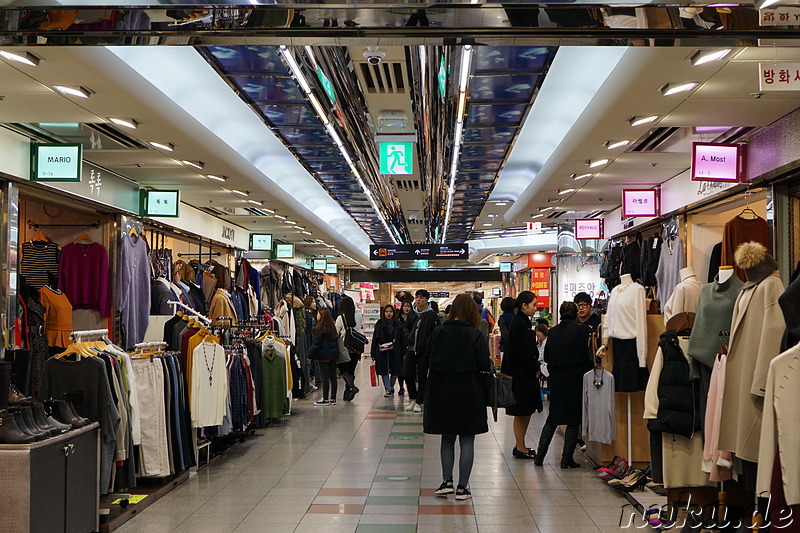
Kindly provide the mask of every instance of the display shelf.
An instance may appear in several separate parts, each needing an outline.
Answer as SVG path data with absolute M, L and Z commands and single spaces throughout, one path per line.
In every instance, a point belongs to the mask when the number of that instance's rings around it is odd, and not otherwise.
M 100 506 L 103 511 L 107 510 L 107 514 L 101 514 L 100 533 L 112 532 L 117 529 L 184 482 L 189 479 L 189 471 L 185 470 L 165 478 L 137 478 L 137 487 L 129 491 L 130 496 L 145 495 L 146 497 L 137 503 L 131 503 L 124 506 L 119 503 L 112 503 L 118 499 L 118 495 L 108 495 L 101 497 Z

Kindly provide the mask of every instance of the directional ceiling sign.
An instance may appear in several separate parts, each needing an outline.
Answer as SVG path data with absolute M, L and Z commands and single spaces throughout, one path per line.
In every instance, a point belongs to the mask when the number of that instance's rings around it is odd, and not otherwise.
M 469 252 L 467 244 L 462 243 L 457 243 L 453 244 L 406 244 L 370 245 L 370 257 L 374 260 L 417 260 L 421 259 L 438 260 L 467 260 Z
M 332 82 L 330 80 L 325 74 L 322 70 L 321 67 L 317 66 L 317 75 L 324 90 L 328 98 L 332 104 L 335 104 L 336 97 Z
M 379 144 L 380 166 L 380 173 L 387 175 L 409 175 L 413 173 L 413 143 L 409 142 L 382 142 Z

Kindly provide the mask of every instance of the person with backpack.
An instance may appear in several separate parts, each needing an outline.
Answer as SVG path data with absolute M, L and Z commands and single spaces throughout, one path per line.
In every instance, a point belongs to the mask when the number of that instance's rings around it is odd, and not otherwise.
M 344 339 L 348 328 L 355 328 L 360 331 L 362 319 L 361 313 L 356 310 L 354 300 L 348 296 L 343 296 L 339 308 L 339 314 L 336 320 L 335 324 L 338 336 Z M 346 401 L 351 401 L 360 390 L 355 385 L 355 376 L 356 368 L 361 359 L 362 354 L 348 350 L 350 361 L 338 364 L 338 368 L 341 375 L 345 382 L 345 390 L 342 397 Z
M 439 317 L 433 310 L 429 303 L 430 294 L 427 290 L 421 289 L 415 292 L 414 305 L 406 323 L 406 343 L 407 349 L 404 361 L 404 374 L 409 395 L 410 402 L 406 408 L 407 411 L 421 412 L 424 399 L 425 376 L 418 373 L 419 360 L 425 352 L 429 338 L 434 329 L 439 326 Z M 419 387 L 416 386 L 419 380 Z
M 319 406 L 336 405 L 337 386 L 336 363 L 339 356 L 338 331 L 328 309 L 319 309 L 316 314 L 316 322 L 312 331 L 312 339 L 307 357 L 309 361 L 314 361 L 318 364 L 323 390 L 323 398 L 313 403 Z
M 389 304 L 384 306 L 381 312 L 381 317 L 375 325 L 370 351 L 375 364 L 376 374 L 381 377 L 385 391 L 384 397 L 391 397 L 394 393 L 394 387 L 398 376 L 402 371 L 402 348 L 400 338 L 402 328 L 396 318 L 396 311 L 393 305 Z
M 474 293 L 473 298 L 478 307 L 482 322 L 481 329 L 484 334 L 488 338 L 495 326 L 495 321 L 490 311 L 483 304 L 482 297 L 478 293 Z

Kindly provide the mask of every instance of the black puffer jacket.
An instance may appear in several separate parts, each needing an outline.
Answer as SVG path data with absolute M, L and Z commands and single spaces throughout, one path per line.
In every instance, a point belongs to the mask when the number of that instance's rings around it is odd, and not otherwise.
M 663 367 L 659 377 L 658 390 L 659 405 L 656 419 L 648 421 L 648 429 L 655 433 L 671 433 L 691 438 L 696 430 L 701 428 L 699 396 L 698 391 L 698 383 L 689 379 L 690 368 L 689 364 L 680 346 L 676 332 L 671 330 L 661 334 L 659 345 L 662 351 Z

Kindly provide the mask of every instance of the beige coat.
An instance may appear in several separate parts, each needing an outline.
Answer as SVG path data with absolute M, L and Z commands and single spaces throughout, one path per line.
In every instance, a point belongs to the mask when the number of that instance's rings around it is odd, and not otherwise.
M 748 282 L 744 284 L 734 306 L 721 418 L 719 449 L 733 452 L 741 459 L 753 462 L 758 461 L 763 405 L 769 364 L 780 352 L 781 341 L 786 327 L 783 315 L 778 303 L 778 298 L 784 291 L 784 286 L 776 270 L 759 283 Z

